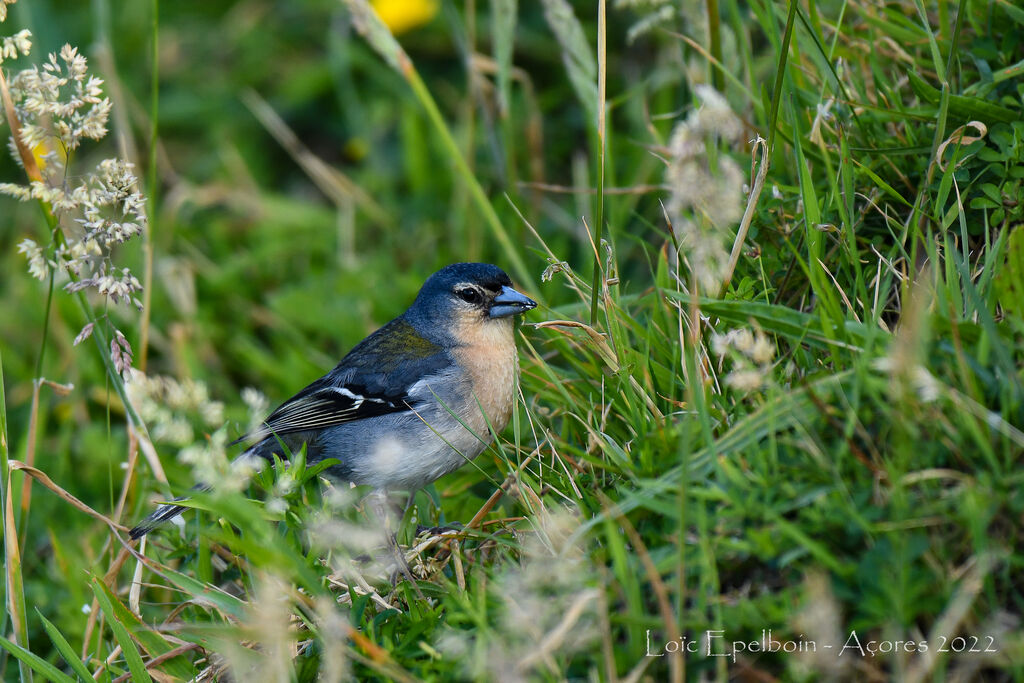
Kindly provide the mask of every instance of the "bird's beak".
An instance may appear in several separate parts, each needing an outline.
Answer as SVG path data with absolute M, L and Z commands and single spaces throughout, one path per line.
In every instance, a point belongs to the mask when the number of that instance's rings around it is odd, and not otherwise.
M 489 318 L 501 318 L 523 313 L 536 307 L 536 302 L 508 286 L 503 286 L 501 291 L 494 297 L 489 312 Z

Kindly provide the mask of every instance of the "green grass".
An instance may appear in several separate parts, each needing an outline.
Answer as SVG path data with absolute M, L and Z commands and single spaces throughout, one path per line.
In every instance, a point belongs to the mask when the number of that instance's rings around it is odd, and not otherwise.
M 9 7 L 0 35 L 33 30 L 33 55 L 1 65 L 7 77 L 67 42 L 81 47 L 115 103 L 110 136 L 73 153 L 71 180 L 106 156 L 130 154 L 150 202 L 150 233 L 112 254 L 148 285 L 146 314 L 31 277 L 17 246 L 26 237 L 52 249 L 55 223 L 35 205 L 0 196 L 0 449 L 5 547 L 0 680 L 182 680 L 232 671 L 237 680 L 691 680 L 774 677 L 780 680 L 1024 680 L 1024 495 L 1024 72 L 1024 13 L 1011 2 L 707 2 L 658 18 L 656 5 L 625 10 L 616 3 L 444 3 L 432 21 L 396 38 L 376 23 L 361 37 L 344 3 L 86 3 L 79 7 L 23 0 Z M 445 263 L 483 259 L 503 266 L 540 305 L 519 328 L 522 400 L 511 425 L 478 460 L 417 493 L 397 534 L 419 580 L 392 586 L 362 492 L 328 486 L 301 462 L 262 472 L 243 490 L 198 495 L 183 527 L 157 531 L 138 555 L 122 531 L 147 513 L 153 500 L 188 489 L 196 473 L 176 455 L 190 449 L 225 476 L 229 442 L 250 420 L 243 390 L 257 386 L 274 406 L 332 366 L 356 341 L 406 308 L 425 277 Z M 200 382 L 207 395 L 129 403 L 109 353 L 111 329 L 122 329 L 148 375 Z M 715 83 L 743 125 L 735 141 L 706 121 L 686 148 L 676 126 L 696 116 L 701 83 Z M 698 284 L 708 254 L 729 255 L 744 207 L 752 217 L 733 272 L 721 288 Z M 749 193 L 715 184 L 733 168 L 752 186 L 756 136 L 766 140 L 764 190 Z M 816 645 L 817 652 L 752 651 L 770 631 L 772 642 Z M 0 182 L 25 183 L 25 170 L 6 155 L 0 162 Z M 97 321 L 93 343 L 71 344 L 87 321 Z M 696 169 L 702 182 L 672 186 L 673 173 Z M 453 522 L 467 525 L 460 533 L 415 530 Z M 698 650 L 652 658 L 680 641 Z M 630 42 L 630 28 L 655 23 Z

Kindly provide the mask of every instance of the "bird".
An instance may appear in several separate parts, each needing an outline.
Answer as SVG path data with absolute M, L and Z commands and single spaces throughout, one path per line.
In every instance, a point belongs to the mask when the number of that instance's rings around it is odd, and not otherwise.
M 231 443 L 246 445 L 241 457 L 255 456 L 271 461 L 306 448 L 307 464 L 333 458 L 339 462 L 323 471 L 332 480 L 370 486 L 378 496 L 392 490 L 415 491 L 462 466 L 484 451 L 509 422 L 513 410 L 519 366 L 514 334 L 514 317 L 536 308 L 536 302 L 514 289 L 510 277 L 497 266 L 484 263 L 456 263 L 443 268 L 427 278 L 409 309 L 355 345 L 334 368 L 280 405 L 254 430 Z M 164 503 L 128 533 L 134 541 L 188 509 L 173 502 Z

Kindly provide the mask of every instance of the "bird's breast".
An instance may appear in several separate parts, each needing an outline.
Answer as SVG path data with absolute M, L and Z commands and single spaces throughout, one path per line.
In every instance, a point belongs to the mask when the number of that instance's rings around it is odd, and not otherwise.
M 502 319 L 467 325 L 461 332 L 459 338 L 464 343 L 455 350 L 456 360 L 467 376 L 472 394 L 470 400 L 474 405 L 470 407 L 467 425 L 482 438 L 488 438 L 488 421 L 497 433 L 503 430 L 509 422 L 514 404 L 516 379 L 519 371 L 518 358 L 514 341 L 512 320 Z

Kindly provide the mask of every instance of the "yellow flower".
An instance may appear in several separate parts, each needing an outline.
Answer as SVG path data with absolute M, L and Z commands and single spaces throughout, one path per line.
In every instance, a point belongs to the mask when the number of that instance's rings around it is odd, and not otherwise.
M 388 27 L 395 36 L 428 23 L 437 15 L 440 5 L 439 0 L 372 0 L 371 5 L 381 19 Z
M 45 158 L 51 151 L 50 145 L 44 140 L 35 146 L 32 150 L 32 154 L 40 171 L 44 170 L 47 165 L 47 159 Z M 66 163 L 66 154 L 62 146 L 57 146 L 57 154 L 58 158 L 61 163 Z

